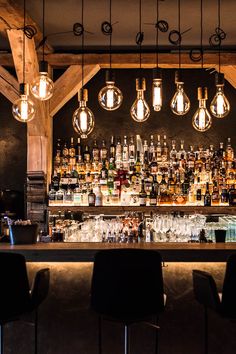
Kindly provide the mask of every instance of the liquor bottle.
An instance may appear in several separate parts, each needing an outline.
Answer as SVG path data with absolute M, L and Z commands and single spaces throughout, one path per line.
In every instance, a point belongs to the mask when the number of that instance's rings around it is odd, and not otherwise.
M 96 196 L 94 192 L 93 193 L 93 189 L 91 189 L 89 194 L 88 195 L 88 205 L 91 206 L 95 206 Z
M 102 185 L 106 185 L 107 183 L 108 173 L 108 169 L 106 167 L 106 163 L 107 162 L 103 161 L 103 165 L 101 170 L 100 179 L 100 184 Z
M 186 160 L 186 151 L 184 149 L 184 140 L 181 140 L 180 147 L 180 149 L 177 154 L 177 158 L 180 160 Z
M 55 198 L 55 203 L 57 204 L 61 204 L 59 205 L 63 204 L 64 200 L 64 198 L 65 190 L 63 189 L 61 184 L 60 183 L 59 189 L 56 193 Z
M 71 158 L 75 157 L 76 153 L 75 155 L 74 139 L 75 138 L 71 137 L 70 142 L 70 147 L 68 152 L 70 157 L 73 157 Z
M 207 181 L 206 186 L 206 191 L 204 197 L 204 206 L 209 206 L 207 207 L 211 206 L 211 196 L 209 190 L 209 184 Z
M 120 169 L 122 165 L 122 147 L 120 137 L 118 137 L 117 142 L 116 149 L 115 158 L 115 162 L 117 169 Z
M 230 162 L 234 161 L 234 151 L 231 145 L 231 138 L 228 138 L 227 140 L 226 155 L 226 159 L 229 163 Z
M 220 142 L 220 146 L 218 152 L 217 153 L 218 157 L 220 160 L 225 159 L 225 153 L 224 146 L 223 142 Z
M 95 139 L 94 139 L 92 151 L 92 161 L 94 162 L 98 162 L 99 160 L 99 149 L 97 144 L 97 140 Z
M 164 135 L 163 147 L 162 152 L 162 162 L 164 162 L 164 163 L 168 161 L 169 151 L 166 139 L 166 135 Z
M 172 163 L 177 157 L 176 143 L 175 140 L 172 140 L 172 147 L 170 153 L 170 159 Z
M 116 148 L 114 140 L 114 136 L 111 136 L 111 141 L 109 149 L 109 155 L 110 159 L 114 160 L 113 161 L 115 160 L 115 156 Z
M 162 148 L 161 144 L 160 135 L 157 135 L 157 139 L 156 154 L 156 161 L 160 163 L 162 160 Z
M 196 203 L 197 205 L 201 205 L 202 203 L 202 191 L 200 181 L 200 177 L 197 177 L 197 183 L 195 184 L 196 196 Z
M 150 164 L 151 162 L 156 160 L 156 150 L 154 142 L 154 137 L 152 134 L 150 137 L 149 153 L 149 160 Z
M 127 142 L 127 136 L 124 136 L 123 150 L 122 155 L 123 168 L 126 170 L 129 170 L 129 148 Z
M 213 185 L 212 200 L 212 205 L 219 205 L 220 199 L 219 189 L 216 181 L 215 180 Z
M 221 191 L 220 200 L 221 205 L 228 205 L 229 201 L 229 195 L 226 185 L 223 184 Z
M 95 206 L 102 206 L 103 204 L 103 195 L 101 191 L 101 187 L 99 185 L 97 189 L 96 188 L 95 197 L 96 195 L 95 200 Z
M 141 171 L 141 164 L 140 157 L 140 153 L 141 152 L 137 151 L 137 158 L 135 166 L 136 172 L 136 173 L 140 173 Z
M 157 204 L 157 194 L 155 189 L 155 185 L 153 182 L 152 187 L 150 194 L 150 206 L 156 206 Z
M 52 188 L 56 191 L 60 190 L 59 189 L 60 178 L 55 169 L 53 175 L 51 179 L 51 184 Z
M 50 205 L 54 204 L 56 197 L 56 191 L 51 183 L 49 187 L 48 199 L 49 205 Z
M 65 141 L 62 152 L 63 157 L 68 157 L 69 152 L 67 147 L 67 143 Z
M 78 138 L 77 141 L 77 160 L 78 162 L 82 162 L 82 148 L 80 140 L 80 138 Z
M 229 190 L 229 194 L 228 192 L 229 198 L 229 206 L 236 206 L 236 192 L 235 185 L 232 185 L 230 189 Z
M 91 158 L 88 145 L 87 146 L 86 144 L 85 149 L 83 153 L 83 159 L 85 163 L 88 162 L 90 162 L 90 158 Z
M 135 147 L 134 138 L 132 135 L 130 138 L 129 147 L 128 149 L 129 157 L 132 155 L 135 159 Z
M 145 191 L 144 186 L 144 180 L 142 180 L 142 185 L 141 190 L 139 194 L 139 205 L 142 206 L 146 206 L 147 194 Z
M 107 160 L 108 150 L 106 146 L 106 144 L 105 140 L 102 140 L 102 146 L 100 150 L 100 159 L 102 162 Z

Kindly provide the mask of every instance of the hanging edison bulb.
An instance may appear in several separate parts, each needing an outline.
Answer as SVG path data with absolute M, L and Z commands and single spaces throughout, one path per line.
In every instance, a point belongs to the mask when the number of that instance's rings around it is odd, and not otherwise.
M 95 122 L 93 113 L 86 105 L 87 100 L 88 102 L 88 90 L 86 89 L 81 89 L 78 94 L 79 107 L 74 113 L 72 118 L 72 122 L 74 130 L 79 134 L 81 138 L 87 138 L 88 136 L 92 131 L 94 127 Z
M 47 62 L 43 61 L 41 62 L 40 63 L 40 71 L 39 76 L 37 76 L 31 85 L 31 91 L 34 96 L 35 97 L 43 101 L 47 100 L 51 98 L 53 94 L 54 85 L 53 81 L 49 78 L 48 73 L 48 67 Z
M 29 85 L 25 83 L 21 83 L 23 84 L 20 84 L 20 98 L 14 102 L 13 106 L 12 107 L 12 113 L 14 118 L 20 122 L 26 123 L 30 121 L 34 118 L 36 111 L 35 106 L 31 99 L 29 99 Z
M 160 111 L 162 107 L 162 79 L 160 73 L 161 72 L 157 69 L 155 69 L 153 70 L 153 74 L 152 91 L 152 104 L 155 112 L 156 111 Z
M 111 111 L 118 109 L 121 105 L 123 100 L 123 96 L 121 90 L 115 86 L 114 76 L 112 74 L 110 70 L 106 70 L 106 86 L 101 89 L 98 95 L 98 100 L 101 107 L 106 110 Z
M 198 89 L 198 94 L 199 106 L 192 119 L 192 124 L 194 128 L 195 129 L 200 132 L 204 132 L 208 130 L 211 127 L 212 123 L 212 118 L 209 112 L 206 107 L 206 102 L 208 98 L 208 94 L 206 86 L 204 89 L 204 95 L 203 97 L 202 89 L 200 86 Z
M 177 115 L 184 115 L 189 111 L 190 107 L 190 101 L 184 90 L 183 85 L 184 87 L 184 83 L 182 80 L 180 76 L 180 72 L 178 71 L 175 72 L 175 77 L 176 91 L 171 101 L 170 106 L 173 113 Z
M 150 114 L 150 110 L 148 105 L 144 97 L 144 93 L 146 89 L 146 83 L 145 78 L 140 79 L 139 77 L 137 80 L 136 78 L 136 85 L 137 97 L 132 106 L 130 110 L 131 117 L 137 122 L 143 122 L 147 120 Z
M 223 118 L 227 116 L 229 114 L 230 110 L 230 104 L 224 93 L 224 74 L 220 73 L 217 73 L 215 77 L 216 83 L 216 93 L 210 105 L 210 110 L 213 115 L 217 118 Z

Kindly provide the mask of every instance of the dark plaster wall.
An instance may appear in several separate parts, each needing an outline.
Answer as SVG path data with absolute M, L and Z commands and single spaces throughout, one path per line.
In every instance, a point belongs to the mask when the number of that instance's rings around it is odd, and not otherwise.
M 15 120 L 12 115 L 12 104 L 4 96 L 0 94 L 0 189 L 11 189 L 23 192 L 25 180 L 26 172 L 27 160 L 27 129 L 26 125 Z
M 151 134 L 166 134 L 169 140 L 176 139 L 179 143 L 180 139 L 184 139 L 187 146 L 191 144 L 201 144 L 205 145 L 214 144 L 218 145 L 220 141 L 226 141 L 227 137 L 232 137 L 233 144 L 236 148 L 235 130 L 236 124 L 235 120 L 236 112 L 236 90 L 226 81 L 225 91 L 232 107 L 231 113 L 225 119 L 221 120 L 213 118 L 213 126 L 207 133 L 199 133 L 193 129 L 191 121 L 194 113 L 198 106 L 197 95 L 197 86 L 207 86 L 209 90 L 209 98 L 208 107 L 215 93 L 214 80 L 214 76 L 203 70 L 183 70 L 183 78 L 185 82 L 185 89 L 191 101 L 191 108 L 188 114 L 183 117 L 178 117 L 173 114 L 170 109 L 169 104 L 175 90 L 174 79 L 174 74 L 175 70 L 163 70 L 163 77 L 164 97 L 163 108 L 161 112 L 155 112 L 151 109 L 151 114 L 148 120 L 143 123 L 137 123 L 131 119 L 129 112 L 131 106 L 136 97 L 135 84 L 135 78 L 141 75 L 139 70 L 124 69 L 122 70 L 115 70 L 116 76 L 116 84 L 122 90 L 124 98 L 122 106 L 117 110 L 113 112 L 107 112 L 100 107 L 97 98 L 99 90 L 103 87 L 105 78 L 105 71 L 101 69 L 98 73 L 86 86 L 89 90 L 89 100 L 88 105 L 94 113 L 95 117 L 95 128 L 88 140 L 89 143 L 95 136 L 100 140 L 105 137 L 107 140 L 110 135 L 122 136 L 123 135 L 140 134 L 143 138 L 147 137 Z M 71 123 L 73 112 L 78 106 L 76 95 L 72 100 L 65 105 L 58 113 L 54 119 L 54 145 L 57 138 L 69 140 L 70 136 L 78 137 L 74 131 Z M 142 70 L 142 76 L 146 77 L 147 86 L 146 97 L 148 103 L 151 107 L 151 92 L 152 70 Z

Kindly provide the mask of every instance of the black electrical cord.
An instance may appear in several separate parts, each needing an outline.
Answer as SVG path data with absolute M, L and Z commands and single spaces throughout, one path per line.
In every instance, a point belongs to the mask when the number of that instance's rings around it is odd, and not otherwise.
M 136 43 L 139 47 L 139 66 L 141 70 L 142 59 L 141 57 L 142 51 L 142 44 L 144 37 L 144 32 L 142 32 L 142 5 L 141 0 L 139 0 L 139 31 L 136 36 Z
M 180 33 L 181 29 L 180 27 L 181 19 L 180 9 L 181 3 L 180 5 L 180 0 L 178 0 L 178 31 L 180 36 L 179 39 L 178 48 L 179 64 L 179 71 L 181 68 L 181 33 L 180 35 L 181 31 Z
M 83 30 L 82 37 L 82 89 L 84 85 L 84 32 Z M 81 19 L 83 29 L 84 27 L 84 0 L 80 0 L 82 1 L 81 6 L 82 4 L 81 8 L 82 6 L 81 13 Z
M 156 27 L 156 67 L 158 70 L 159 64 L 159 31 L 158 24 Z M 159 21 L 159 0 L 156 0 L 156 23 L 157 25 Z
M 43 38 L 45 38 L 45 0 L 43 0 L 43 27 L 42 25 L 43 29 Z M 43 63 L 45 60 L 45 40 L 43 43 Z
M 23 83 L 25 83 L 25 35 L 24 30 L 22 34 L 23 34 Z M 24 0 L 24 15 L 23 13 L 24 18 L 23 29 L 25 29 L 26 21 L 26 0 Z
M 218 28 L 220 31 L 221 27 L 221 4 L 220 0 L 218 0 Z M 221 65 L 221 40 L 219 40 L 218 49 L 218 57 L 219 73 L 220 75 Z M 217 33 L 217 28 L 216 31 Z

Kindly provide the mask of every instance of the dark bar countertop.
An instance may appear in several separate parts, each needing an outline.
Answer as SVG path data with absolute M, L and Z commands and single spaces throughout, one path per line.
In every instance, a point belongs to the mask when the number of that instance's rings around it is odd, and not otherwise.
M 0 252 L 15 252 L 23 254 L 28 262 L 93 262 L 94 256 L 99 250 L 117 248 L 115 249 L 124 248 L 149 249 L 158 251 L 162 254 L 163 261 L 170 262 L 225 262 L 230 254 L 236 252 L 236 243 L 135 243 L 131 244 L 101 243 L 62 243 L 39 243 L 31 245 L 12 245 L 4 243 L 0 244 Z

